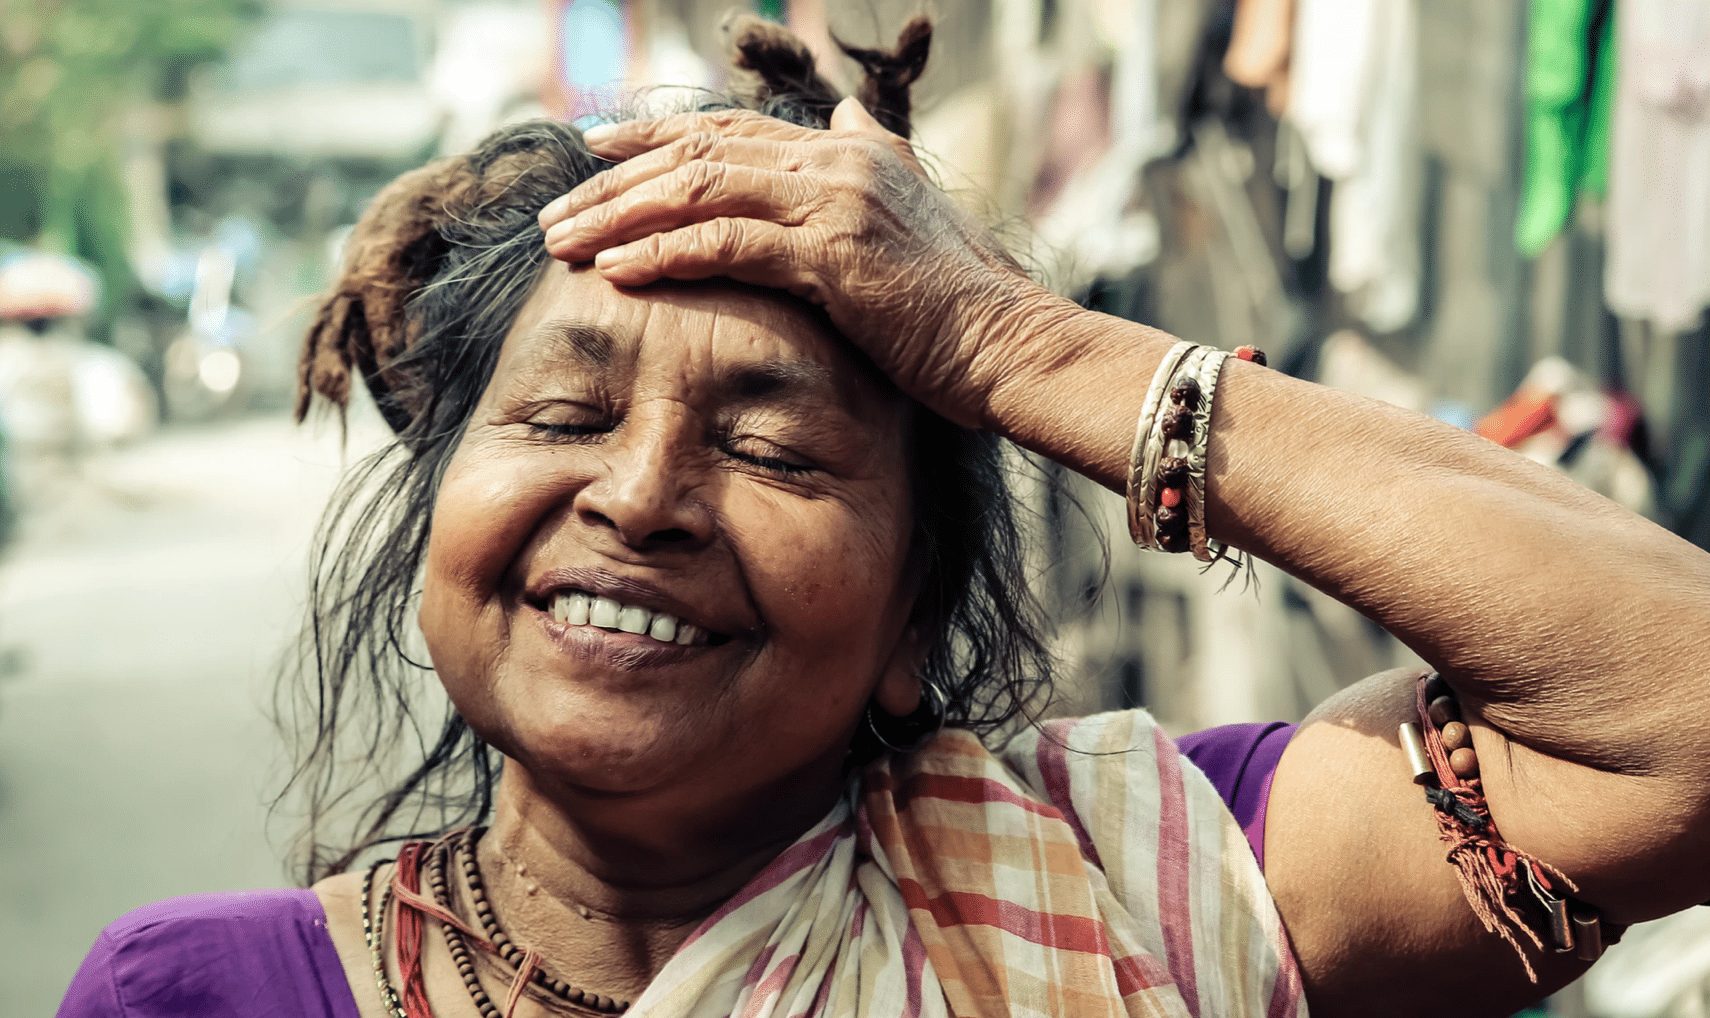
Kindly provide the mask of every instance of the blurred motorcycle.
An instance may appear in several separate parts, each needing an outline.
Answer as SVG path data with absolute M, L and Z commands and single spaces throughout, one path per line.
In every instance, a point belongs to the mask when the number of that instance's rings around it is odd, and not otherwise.
M 249 378 L 246 347 L 255 331 L 254 318 L 234 303 L 233 295 L 237 272 L 237 259 L 226 246 L 213 245 L 203 249 L 197 260 L 185 326 L 170 340 L 164 353 L 162 387 L 169 414 L 174 420 L 205 420 L 242 407 Z
M 158 405 L 145 375 L 131 359 L 114 349 L 88 340 L 82 322 L 98 300 L 99 286 L 92 271 L 73 258 L 25 249 L 0 257 L 0 428 L 4 429 L 8 461 L 7 501 L 15 507 L 21 503 L 18 490 L 32 491 L 31 474 L 42 480 L 80 473 L 88 453 L 134 439 L 152 430 L 158 419 Z

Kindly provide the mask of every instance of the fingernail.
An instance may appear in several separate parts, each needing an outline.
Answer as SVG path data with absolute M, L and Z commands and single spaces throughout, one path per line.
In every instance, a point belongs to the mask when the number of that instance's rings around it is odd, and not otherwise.
M 567 239 L 574 233 L 576 220 L 574 216 L 558 222 L 547 230 L 545 236 L 545 242 L 548 247 L 555 246 Z
M 616 133 L 615 125 L 602 124 L 590 127 L 583 132 L 584 141 L 590 145 L 598 145 L 611 140 Z
M 622 246 L 603 250 L 597 254 L 594 261 L 597 268 L 606 269 L 618 266 L 628 259 L 629 255 L 627 248 Z
M 543 207 L 539 214 L 538 219 L 543 229 L 560 219 L 565 215 L 569 207 L 570 195 L 566 193 L 553 200 Z

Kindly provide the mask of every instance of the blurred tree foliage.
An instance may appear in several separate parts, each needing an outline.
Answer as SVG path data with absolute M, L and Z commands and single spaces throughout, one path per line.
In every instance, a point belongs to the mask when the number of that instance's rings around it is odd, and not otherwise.
M 129 288 L 133 281 L 125 252 L 126 208 L 119 161 L 127 117 L 146 113 L 151 100 L 177 98 L 190 68 L 221 55 L 245 21 L 260 12 L 261 0 L 0 0 L 0 182 L 0 236 L 83 257 L 96 264 L 113 298 Z

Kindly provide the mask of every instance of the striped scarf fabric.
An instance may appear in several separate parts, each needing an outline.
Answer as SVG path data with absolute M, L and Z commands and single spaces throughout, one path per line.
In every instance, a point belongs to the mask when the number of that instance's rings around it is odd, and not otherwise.
M 994 755 L 967 731 L 946 730 L 918 753 L 880 760 L 859 774 L 845 799 L 694 932 L 629 1011 L 632 1018 L 790 1018 L 798 1016 L 1260 1016 L 1305 1016 L 1299 975 L 1252 851 L 1213 788 L 1143 710 L 1044 724 Z

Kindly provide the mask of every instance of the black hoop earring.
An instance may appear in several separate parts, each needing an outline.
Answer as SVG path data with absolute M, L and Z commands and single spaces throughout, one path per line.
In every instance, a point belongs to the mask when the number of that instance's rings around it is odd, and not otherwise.
M 948 702 L 946 693 L 932 680 L 922 680 L 922 703 L 906 717 L 893 719 L 900 727 L 917 730 L 913 739 L 904 745 L 899 745 L 886 738 L 874 718 L 873 706 L 870 702 L 866 711 L 866 723 L 871 734 L 880 745 L 895 753 L 912 753 L 923 747 L 944 728 Z

